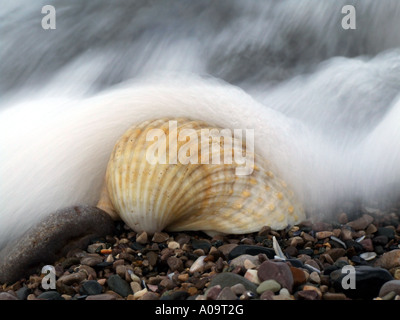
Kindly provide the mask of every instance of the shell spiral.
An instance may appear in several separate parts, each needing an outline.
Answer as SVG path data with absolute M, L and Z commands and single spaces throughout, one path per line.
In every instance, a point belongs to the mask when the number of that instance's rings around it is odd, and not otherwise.
M 289 225 L 299 222 L 305 218 L 302 207 L 284 181 L 268 170 L 268 163 L 247 147 L 245 139 L 201 121 L 185 119 L 159 119 L 146 121 L 131 127 L 117 142 L 109 159 L 102 196 L 97 206 L 115 217 L 119 217 L 136 232 L 145 231 L 151 234 L 160 230 L 177 231 L 200 230 L 209 234 L 222 233 L 241 234 L 259 231 L 262 226 L 268 225 L 275 229 L 282 229 Z M 248 174 L 238 174 L 238 168 L 244 168 L 244 162 L 236 161 L 238 153 L 253 161 Z M 215 132 L 216 128 L 218 133 L 224 132 L 223 139 L 218 136 L 209 136 L 203 137 L 203 133 Z

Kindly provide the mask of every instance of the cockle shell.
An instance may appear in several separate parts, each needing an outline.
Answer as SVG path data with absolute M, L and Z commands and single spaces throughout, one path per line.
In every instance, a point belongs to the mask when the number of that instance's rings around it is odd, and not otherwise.
M 210 129 L 222 130 L 204 122 L 185 119 L 161 119 L 146 121 L 130 128 L 116 143 L 108 163 L 103 191 L 98 206 L 115 218 L 119 217 L 136 232 L 145 231 L 151 234 L 160 230 L 175 231 L 199 230 L 212 234 L 218 233 L 241 234 L 259 231 L 262 226 L 268 225 L 275 229 L 282 229 L 289 225 L 299 222 L 305 218 L 302 207 L 284 181 L 275 176 L 268 168 L 268 163 L 247 147 L 244 138 L 237 138 L 233 133 L 222 141 L 229 141 L 231 148 L 224 149 L 225 144 L 212 138 L 201 139 L 201 130 Z M 247 175 L 237 175 L 237 169 L 243 167 L 243 163 L 239 164 L 233 157 L 238 148 L 242 154 L 252 158 L 251 173 Z M 163 152 L 154 147 L 155 141 L 162 142 L 154 138 L 148 138 L 155 128 L 166 135 L 157 137 L 166 143 L 167 148 Z M 220 163 L 215 164 L 212 157 L 218 148 L 221 154 Z M 181 151 L 192 162 L 177 161 Z M 197 134 L 185 137 L 185 129 L 192 129 Z M 225 161 L 224 154 L 233 156 L 232 164 Z M 175 149 L 168 147 L 173 146 L 171 138 L 177 140 Z M 186 138 L 180 141 L 176 138 L 181 134 Z M 171 121 L 176 121 L 176 127 L 170 127 Z M 149 162 L 149 155 L 155 156 Z

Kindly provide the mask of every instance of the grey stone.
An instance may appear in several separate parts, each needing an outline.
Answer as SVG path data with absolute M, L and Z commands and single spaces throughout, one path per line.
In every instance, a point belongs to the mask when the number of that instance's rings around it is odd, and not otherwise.
M 114 227 L 114 223 L 110 216 L 105 212 L 95 207 L 87 206 L 76 206 L 60 210 L 48 216 L 39 223 L 27 231 L 24 235 L 7 245 L 0 253 L 0 283 L 13 283 L 22 278 L 35 272 L 37 268 L 44 264 L 52 264 L 61 257 L 66 256 L 67 253 L 74 248 L 86 248 L 91 239 L 104 236 L 113 232 Z
M 84 295 L 97 295 L 102 293 L 102 290 L 103 288 L 97 281 L 93 280 L 83 281 L 81 288 L 80 289 L 80 293 Z
M 218 296 L 216 300 L 236 300 L 237 298 L 237 297 L 233 292 L 230 287 L 226 287 L 222 289 Z
M 209 286 L 211 287 L 216 285 L 220 285 L 222 289 L 223 288 L 227 287 L 231 287 L 239 283 L 243 284 L 243 285 L 246 289 L 255 293 L 257 292 L 257 285 L 253 283 L 241 276 L 240 275 L 228 272 L 222 272 L 224 273 L 217 274 L 211 281 Z
M 398 295 L 400 295 L 400 280 L 392 280 L 387 282 L 380 288 L 379 295 L 381 297 L 382 297 L 393 291 Z
M 56 291 L 47 291 L 45 292 L 44 292 L 37 297 L 38 299 L 51 300 L 66 300 Z
M 0 301 L 3 300 L 18 300 L 18 298 L 12 294 L 8 292 L 1 292 L 0 295 Z
M 107 280 L 108 287 L 113 291 L 122 296 L 122 297 L 126 297 L 130 294 L 132 294 L 132 290 L 128 282 L 123 279 L 118 275 L 111 275 Z

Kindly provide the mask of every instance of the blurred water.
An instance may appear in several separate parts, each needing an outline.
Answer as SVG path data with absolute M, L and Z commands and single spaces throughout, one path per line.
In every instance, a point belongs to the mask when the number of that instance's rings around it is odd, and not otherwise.
M 41 9 L 48 1 L 3 0 L 0 15 L 0 153 L 0 244 L 21 233 L 38 219 L 58 208 L 80 203 L 96 204 L 109 154 L 117 138 L 132 124 L 144 119 L 167 116 L 183 116 L 207 120 L 227 128 L 255 129 L 257 151 L 270 160 L 273 167 L 288 182 L 303 201 L 307 209 L 322 214 L 346 200 L 380 201 L 390 196 L 399 196 L 400 163 L 400 4 L 397 0 L 369 1 L 316 0 L 252 1 L 198 1 L 58 0 L 50 1 L 57 11 L 56 30 L 43 30 Z M 341 7 L 353 3 L 356 9 L 357 30 L 343 30 Z

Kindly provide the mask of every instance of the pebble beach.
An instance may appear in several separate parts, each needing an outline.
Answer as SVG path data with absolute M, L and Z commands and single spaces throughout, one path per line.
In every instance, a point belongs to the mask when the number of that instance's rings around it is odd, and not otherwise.
M 340 211 L 329 221 L 311 219 L 281 231 L 274 231 L 268 226 L 263 226 L 259 232 L 242 235 L 219 235 L 211 237 L 201 232 L 183 232 L 175 233 L 159 232 L 152 235 L 134 232 L 122 222 L 115 222 L 115 232 L 103 238 L 93 239 L 86 249 L 74 248 L 66 255 L 54 263 L 56 275 L 56 289 L 45 290 L 42 285 L 43 274 L 39 268 L 35 273 L 12 284 L 0 284 L 0 300 L 215 300 L 400 300 L 400 217 L 398 208 L 391 208 L 386 211 L 367 207 L 363 207 L 348 213 Z M 346 279 L 351 272 L 355 275 L 353 288 L 344 288 L 343 282 L 352 285 L 351 279 Z

